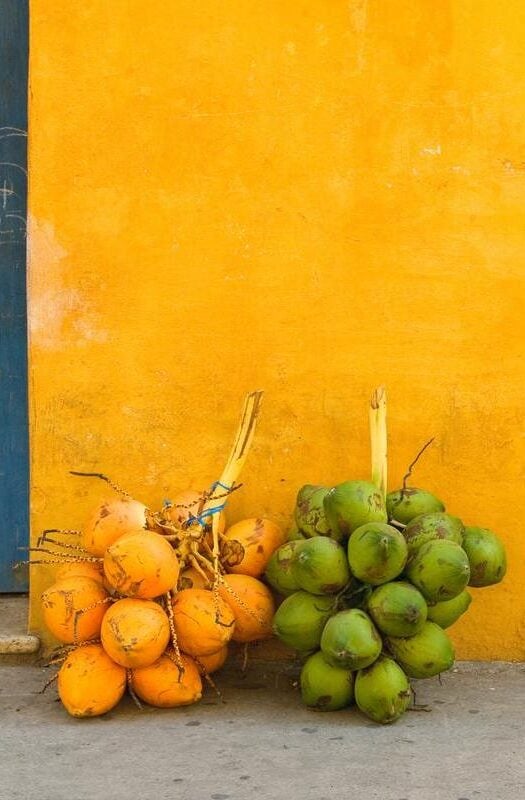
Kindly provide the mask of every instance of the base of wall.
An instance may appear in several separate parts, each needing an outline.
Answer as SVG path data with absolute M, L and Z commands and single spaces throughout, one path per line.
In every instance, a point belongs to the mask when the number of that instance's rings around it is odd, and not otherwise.
M 18 663 L 33 662 L 40 649 L 40 640 L 38 636 L 27 632 L 28 608 L 28 595 L 0 595 L 0 663 Z

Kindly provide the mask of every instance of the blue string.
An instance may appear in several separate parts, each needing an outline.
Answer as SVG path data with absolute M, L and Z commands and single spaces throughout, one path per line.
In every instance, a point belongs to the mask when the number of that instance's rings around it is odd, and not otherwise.
M 190 515 L 186 524 L 186 528 L 187 527 L 194 523 L 199 523 L 203 528 L 207 523 L 203 520 L 207 517 L 211 516 L 216 513 L 220 513 L 225 507 L 225 504 L 211 508 L 204 511 L 199 515 Z
M 225 508 L 226 503 L 206 510 L 198 515 L 190 515 L 184 527 L 188 527 L 193 524 L 196 523 L 203 527 L 207 524 L 204 520 L 214 514 L 219 513 Z M 217 487 L 222 487 L 225 491 L 230 492 L 232 487 L 225 484 L 220 481 L 214 481 L 210 488 L 211 493 L 213 493 Z M 164 501 L 166 506 L 169 502 Z

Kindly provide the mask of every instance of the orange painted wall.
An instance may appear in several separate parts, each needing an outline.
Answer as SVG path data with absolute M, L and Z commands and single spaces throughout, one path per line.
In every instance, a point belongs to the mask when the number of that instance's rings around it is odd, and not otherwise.
M 172 0 L 93 0 L 86 4 L 32 0 L 30 134 L 30 316 L 33 537 L 44 527 L 77 527 L 104 492 L 100 485 L 68 476 L 68 469 L 103 470 L 151 506 L 189 485 L 205 486 L 218 475 L 228 451 L 245 391 L 262 387 L 267 394 L 255 444 L 243 476 L 246 486 L 231 502 L 231 518 L 258 513 L 288 521 L 298 484 L 368 476 L 367 399 L 378 382 L 389 387 L 391 487 L 395 487 L 421 444 L 434 434 L 437 442 L 417 468 L 417 483 L 436 491 L 463 520 L 492 527 L 507 543 L 510 566 L 505 584 L 476 593 L 470 612 L 453 630 L 459 657 L 517 659 L 525 658 L 525 615 L 522 519 L 524 506 L 523 367 L 525 155 L 523 139 L 525 13 L 498 0 L 266 0 Z M 33 628 L 40 628 L 37 597 L 51 573 L 33 568 Z

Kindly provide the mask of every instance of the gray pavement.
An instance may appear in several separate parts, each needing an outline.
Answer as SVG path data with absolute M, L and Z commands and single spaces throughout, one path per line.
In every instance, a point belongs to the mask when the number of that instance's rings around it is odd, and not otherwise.
M 224 694 L 224 703 L 209 692 L 197 706 L 177 710 L 137 709 L 128 698 L 107 716 L 80 721 L 69 717 L 57 701 L 54 688 L 38 693 L 50 672 L 34 666 L 0 665 L 0 717 L 1 721 L 0 800 L 94 800 L 149 799 L 204 800 L 296 800 L 326 800 L 334 798 L 377 800 L 523 800 L 525 796 L 525 664 L 462 664 L 439 679 L 416 682 L 418 703 L 430 705 L 431 711 L 410 712 L 392 726 L 377 726 L 352 709 L 330 714 L 303 709 L 291 676 L 272 665 L 252 664 L 245 677 L 233 671 L 219 678 Z

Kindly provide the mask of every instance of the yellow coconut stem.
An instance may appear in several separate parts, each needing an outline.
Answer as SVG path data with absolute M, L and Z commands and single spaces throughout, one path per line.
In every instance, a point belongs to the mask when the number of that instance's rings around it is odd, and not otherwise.
M 372 482 L 378 487 L 384 497 L 386 497 L 387 489 L 387 403 L 386 390 L 383 385 L 375 389 L 370 402 L 369 417 L 371 449 Z
M 215 495 L 219 495 L 224 488 L 233 488 L 243 467 L 252 443 L 263 394 L 260 390 L 247 395 L 244 404 L 240 422 L 228 460 L 217 484 L 217 491 L 212 493 L 204 505 L 204 511 L 212 508 L 217 499 Z M 212 514 L 212 521 L 214 582 L 213 589 L 218 609 L 218 589 L 220 577 L 219 554 L 219 514 Z

